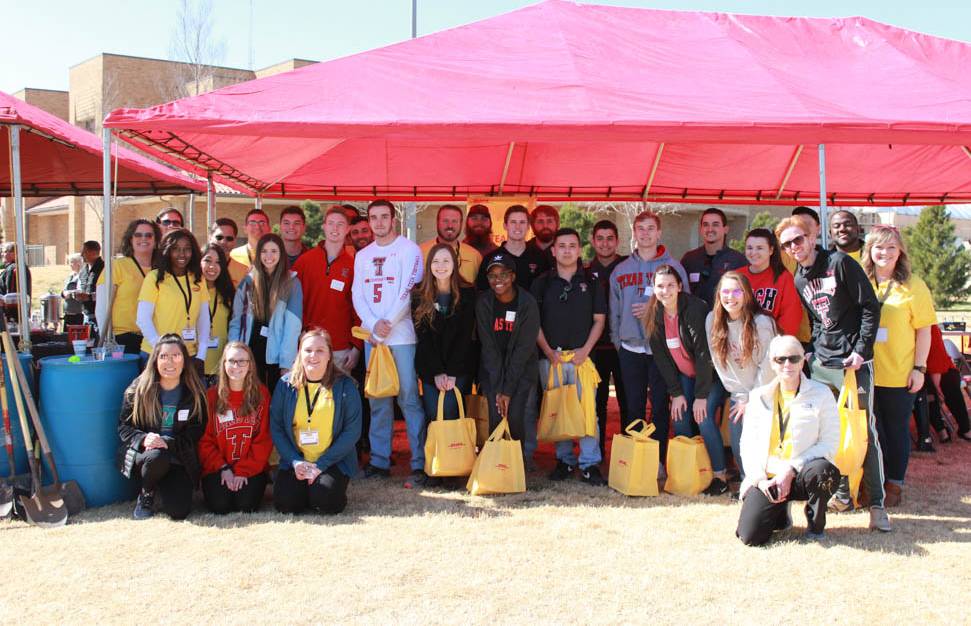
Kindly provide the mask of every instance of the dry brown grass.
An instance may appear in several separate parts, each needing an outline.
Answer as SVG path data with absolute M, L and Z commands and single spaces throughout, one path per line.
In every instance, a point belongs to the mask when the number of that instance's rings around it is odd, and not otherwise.
M 941 448 L 937 455 L 913 455 L 905 506 L 892 512 L 896 530 L 888 536 L 869 532 L 865 513 L 831 516 L 826 540 L 818 545 L 801 539 L 805 519 L 796 511 L 796 528 L 762 550 L 744 547 L 733 537 L 737 508 L 726 499 L 675 498 L 632 499 L 574 481 L 554 486 L 541 475 L 531 476 L 527 493 L 508 497 L 470 497 L 459 491 L 402 489 L 400 479 L 352 482 L 346 514 L 330 519 L 310 515 L 288 518 L 271 512 L 221 517 L 198 513 L 181 523 L 159 518 L 140 523 L 130 520 L 130 503 L 88 511 L 62 529 L 43 531 L 18 522 L 0 523 L 0 561 L 7 567 L 8 581 L 0 595 L 1 614 L 36 623 L 69 623 L 157 621 L 172 623 L 366 622 L 445 623 L 543 622 L 870 623 L 889 618 L 896 622 L 967 623 L 971 526 L 971 445 L 959 443 Z
M 54 293 L 59 294 L 64 286 L 64 282 L 70 273 L 70 266 L 66 265 L 51 265 L 47 266 L 31 267 L 32 291 L 34 295 L 34 306 L 38 307 L 40 302 L 39 297 L 51 291 Z

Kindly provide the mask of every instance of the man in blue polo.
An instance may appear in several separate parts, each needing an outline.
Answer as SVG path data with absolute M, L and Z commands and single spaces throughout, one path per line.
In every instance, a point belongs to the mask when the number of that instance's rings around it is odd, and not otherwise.
M 708 208 L 702 213 L 699 223 L 699 232 L 703 245 L 684 254 L 680 262 L 687 272 L 691 293 L 704 300 L 709 306 L 713 305 L 715 287 L 725 272 L 747 266 L 747 260 L 743 254 L 727 246 L 727 236 L 729 229 L 725 212 L 716 208 Z

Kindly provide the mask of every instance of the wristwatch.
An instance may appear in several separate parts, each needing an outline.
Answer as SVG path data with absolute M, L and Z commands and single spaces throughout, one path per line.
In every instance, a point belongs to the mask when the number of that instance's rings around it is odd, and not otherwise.
M 922 366 L 916 365 L 911 369 L 921 372 L 922 374 L 926 374 L 927 369 L 926 366 Z

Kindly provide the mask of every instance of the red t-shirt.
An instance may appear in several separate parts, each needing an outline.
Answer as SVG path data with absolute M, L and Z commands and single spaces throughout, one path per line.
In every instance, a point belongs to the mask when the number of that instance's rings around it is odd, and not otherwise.
M 351 290 L 354 278 L 354 259 L 345 246 L 332 262 L 328 264 L 327 257 L 323 244 L 319 244 L 301 255 L 294 264 L 292 268 L 301 282 L 303 294 L 303 329 L 317 327 L 325 329 L 330 334 L 333 350 L 344 350 L 354 346 L 363 349 L 363 342 L 351 337 L 351 328 L 361 323 L 354 310 Z
M 937 324 L 931 324 L 931 343 L 926 366 L 928 374 L 942 374 L 956 367 L 947 353 L 940 328 Z
M 666 344 L 670 352 L 677 367 L 682 374 L 692 378 L 696 376 L 695 366 L 691 357 L 682 344 L 679 333 L 677 316 L 669 316 L 663 313 Z
M 756 300 L 763 310 L 774 318 L 781 334 L 786 335 L 798 336 L 802 319 L 804 314 L 802 305 L 794 284 L 793 275 L 787 271 L 781 272 L 778 278 L 774 277 L 771 267 L 754 275 L 747 266 L 737 270 L 748 278 Z
M 198 450 L 203 476 L 217 472 L 226 465 L 230 465 L 235 475 L 250 478 L 267 470 L 269 457 L 273 448 L 268 415 L 270 399 L 266 386 L 260 385 L 262 398 L 256 413 L 240 416 L 239 411 L 243 401 L 243 392 L 231 391 L 228 400 L 230 410 L 222 414 L 216 414 L 217 386 L 212 386 L 207 392 L 209 413 L 205 431 L 198 444 Z

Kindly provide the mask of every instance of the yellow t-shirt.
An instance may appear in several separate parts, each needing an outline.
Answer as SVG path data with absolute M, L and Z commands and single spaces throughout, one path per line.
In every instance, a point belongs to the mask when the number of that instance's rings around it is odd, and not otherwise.
M 226 344 L 228 336 L 229 308 L 213 287 L 208 290 L 210 317 L 211 322 L 209 347 L 206 354 L 205 369 L 205 374 L 214 375 L 218 373 L 219 362 Z M 214 315 L 212 305 L 215 301 L 216 305 Z
M 249 273 L 250 269 L 249 264 L 244 264 L 232 257 L 229 257 L 227 269 L 234 288 L 238 287 L 239 282 Z
M 112 309 L 112 327 L 115 335 L 141 332 L 136 323 L 137 303 L 144 276 L 151 271 L 151 267 L 141 267 L 132 257 L 118 257 L 112 260 L 112 282 L 116 287 L 115 297 Z M 97 285 L 104 285 L 104 273 L 100 273 Z
M 805 343 L 809 342 L 812 338 L 811 331 L 811 326 L 806 309 L 802 306 L 802 316 L 799 329 L 797 334 L 797 338 L 800 342 Z M 786 269 L 794 276 L 796 271 L 797 263 L 795 259 L 785 251 L 781 251 L 781 255 L 783 263 Z
M 157 270 L 153 270 L 145 276 L 138 298 L 139 301 L 150 302 L 155 305 L 153 320 L 156 330 L 160 336 L 166 333 L 181 334 L 184 329 L 189 328 L 195 329 L 201 306 L 208 306 L 209 296 L 204 279 L 197 284 L 190 274 L 177 278 L 181 287 L 176 285 L 176 277 L 167 272 L 162 283 L 156 286 Z M 197 349 L 196 340 L 185 342 L 190 356 L 195 356 Z M 153 350 L 147 339 L 142 342 L 141 350 L 149 353 Z M 191 293 L 191 300 L 187 316 L 185 294 Z
M 248 245 L 244 244 L 233 249 L 230 254 L 230 258 L 236 261 L 246 267 L 248 271 L 252 264 L 252 261 L 249 250 Z
M 460 242 L 457 252 L 459 259 L 459 275 L 467 282 L 474 285 L 475 283 L 482 260 L 482 257 L 476 249 L 467 244 Z M 437 237 L 424 242 L 420 246 L 423 260 L 427 262 L 427 257 L 428 253 L 437 242 Z
M 871 282 L 877 297 L 883 300 L 880 317 L 880 325 L 874 345 L 874 385 L 884 387 L 906 387 L 914 364 L 916 341 L 916 330 L 937 323 L 935 308 L 930 292 L 923 280 L 913 275 L 908 282 L 902 285 L 894 281 L 891 289 L 885 294 L 889 281 L 878 284 Z
M 782 461 L 788 461 L 792 456 L 792 441 L 791 428 L 787 427 L 784 435 L 780 438 L 779 408 L 781 407 L 784 422 L 788 424 L 791 404 L 797 392 L 785 391 L 780 388 L 776 395 L 769 445 L 769 455 L 770 459 L 768 465 L 771 467 L 780 465 Z M 770 479 L 773 474 L 769 474 Z
M 332 442 L 335 406 L 332 390 L 323 387 L 318 383 L 308 383 L 306 389 L 297 390 L 298 397 L 293 420 L 293 432 L 294 438 L 305 460 L 309 462 L 315 462 L 328 449 Z M 308 418 L 308 404 L 313 404 L 312 415 Z M 314 404 L 314 399 L 319 390 L 319 396 Z
M 854 259 L 855 260 L 859 263 L 861 263 L 861 258 L 862 250 L 862 246 L 861 248 L 854 252 L 850 252 L 846 253 L 849 257 Z

